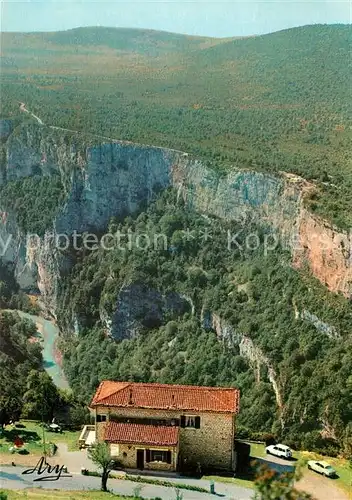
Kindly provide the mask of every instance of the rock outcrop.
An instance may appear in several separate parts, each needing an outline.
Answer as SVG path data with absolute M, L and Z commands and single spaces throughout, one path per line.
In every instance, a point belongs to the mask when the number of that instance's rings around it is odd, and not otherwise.
M 282 426 L 284 426 L 283 413 L 284 406 L 280 387 L 278 379 L 278 375 L 275 370 L 272 363 L 268 357 L 259 347 L 255 345 L 252 339 L 242 333 L 235 330 L 232 326 L 217 315 L 203 309 L 202 314 L 202 323 L 204 328 L 208 330 L 214 330 L 219 340 L 229 346 L 238 346 L 240 355 L 247 360 L 253 371 L 258 383 L 261 379 L 261 369 L 263 365 L 266 368 L 267 376 L 272 386 L 274 392 Z
M 316 217 L 302 207 L 299 215 L 298 224 L 298 237 L 297 244 L 293 248 L 293 262 L 296 267 L 300 268 L 308 264 L 314 276 L 316 277 L 332 291 L 341 292 L 348 297 L 352 298 L 352 234 L 339 231 L 320 218 Z
M 301 313 L 298 313 L 298 317 L 311 323 L 316 329 L 318 331 L 325 334 L 330 338 L 335 339 L 341 338 L 341 336 L 338 332 L 335 327 L 330 325 L 326 323 L 320 319 L 314 314 L 304 309 Z
M 122 288 L 118 295 L 115 311 L 110 321 L 105 319 L 105 323 L 107 327 L 107 333 L 111 335 L 114 339 L 119 340 L 134 338 L 144 329 L 156 328 L 164 324 L 166 320 L 176 319 L 191 309 L 189 302 L 176 293 L 172 292 L 163 294 L 157 290 L 140 283 L 133 283 Z

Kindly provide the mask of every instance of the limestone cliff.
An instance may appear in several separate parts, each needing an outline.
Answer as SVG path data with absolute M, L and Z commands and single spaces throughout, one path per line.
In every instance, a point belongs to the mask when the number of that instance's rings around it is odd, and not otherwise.
M 107 329 L 107 333 L 117 340 L 122 340 L 125 338 L 134 338 L 145 328 L 156 328 L 162 325 L 166 319 L 170 319 L 180 317 L 186 312 L 190 310 L 190 304 L 177 293 L 171 292 L 164 294 L 141 283 L 132 283 L 122 287 L 118 294 L 117 302 L 115 311 L 111 319 L 105 322 Z M 104 320 L 104 316 L 100 319 Z
M 6 144 L 6 162 L 1 165 L 0 185 L 10 181 L 33 175 L 43 175 L 60 174 L 66 194 L 65 201 L 58 209 L 57 215 L 43 237 L 24 234 L 18 226 L 15 213 L 9 213 L 2 207 L 0 194 L 0 210 L 2 214 L 0 225 L 0 251 L 4 249 L 2 257 L 6 262 L 14 263 L 16 278 L 24 289 L 39 288 L 48 312 L 56 317 L 56 303 L 61 277 L 71 264 L 55 245 L 56 235 L 62 234 L 70 236 L 75 230 L 79 233 L 90 230 L 103 231 L 112 215 L 125 215 L 134 212 L 152 200 L 156 193 L 171 184 L 171 160 L 172 154 L 159 148 L 153 148 L 118 142 L 87 147 L 82 146 L 82 141 L 71 134 L 30 123 L 18 128 L 9 137 Z
M 254 372 L 257 382 L 261 380 L 261 367 L 264 366 L 267 371 L 267 376 L 272 386 L 276 399 L 277 407 L 279 411 L 282 426 L 284 425 L 283 414 L 284 407 L 283 403 L 282 394 L 277 374 L 270 360 L 260 348 L 254 344 L 253 340 L 242 333 L 235 330 L 232 326 L 217 315 L 203 309 L 202 314 L 202 322 L 205 329 L 211 329 L 215 331 L 219 340 L 229 345 L 237 345 L 241 356 L 246 358 Z
M 293 263 L 298 268 L 302 267 L 307 263 L 315 276 L 332 291 L 339 291 L 348 297 L 352 297 L 352 234 L 343 233 L 332 227 L 325 221 L 313 215 L 305 209 L 301 208 L 298 221 L 298 243 L 293 249 Z
M 173 186 L 189 206 L 201 212 L 211 214 L 227 220 L 249 221 L 270 226 L 292 253 L 293 264 L 298 267 L 308 265 L 314 275 L 334 291 L 340 291 L 347 297 L 352 297 L 352 280 L 350 242 L 347 234 L 340 233 L 325 222 L 317 219 L 304 208 L 304 193 L 311 187 L 301 179 L 289 174 L 276 176 L 250 171 L 233 171 L 223 176 L 184 153 L 178 151 L 117 141 L 102 141 L 97 138 L 84 139 L 77 134 L 28 122 L 12 131 L 7 120 L 2 129 L 5 142 L 6 156 L 0 167 L 0 186 L 12 180 L 27 176 L 60 174 L 66 199 L 58 209 L 51 226 L 33 250 L 27 237 L 18 226 L 15 213 L 3 214 L 0 223 L 1 242 L 11 239 L 2 258 L 6 261 L 13 263 L 19 283 L 26 289 L 38 286 L 51 313 L 55 316 L 57 294 L 60 286 L 60 278 L 72 264 L 55 248 L 54 239 L 56 233 L 71 235 L 74 231 L 81 232 L 91 230 L 103 231 L 111 217 L 135 212 L 154 198 L 155 194 L 166 187 Z M 0 199 L 0 211 L 6 212 Z

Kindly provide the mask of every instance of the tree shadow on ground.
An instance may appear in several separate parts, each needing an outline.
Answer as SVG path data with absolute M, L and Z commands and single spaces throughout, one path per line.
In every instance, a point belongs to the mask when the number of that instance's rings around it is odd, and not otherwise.
M 22 439 L 24 442 L 28 442 L 39 441 L 42 439 L 36 431 L 31 431 L 21 428 L 14 428 L 10 430 L 5 429 L 3 432 L 2 437 L 9 443 L 14 443 L 17 437 L 18 438 Z
M 255 465 L 254 469 L 259 466 L 264 465 L 265 465 L 270 468 L 279 473 L 285 473 L 289 472 L 290 473 L 294 472 L 294 465 L 290 461 L 286 464 L 277 463 L 273 461 L 268 457 L 264 458 L 260 458 L 256 457 L 252 459 Z

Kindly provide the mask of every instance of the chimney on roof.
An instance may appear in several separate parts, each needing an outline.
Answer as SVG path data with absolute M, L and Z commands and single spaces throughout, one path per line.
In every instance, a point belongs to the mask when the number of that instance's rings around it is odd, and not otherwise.
M 130 388 L 129 395 L 129 405 L 133 405 L 133 395 L 132 388 Z

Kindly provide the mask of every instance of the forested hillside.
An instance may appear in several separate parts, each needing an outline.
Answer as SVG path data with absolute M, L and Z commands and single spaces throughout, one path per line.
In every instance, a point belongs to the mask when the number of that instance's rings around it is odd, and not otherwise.
M 0 309 L 20 309 L 24 311 L 35 313 L 39 310 L 36 305 L 31 303 L 28 297 L 20 288 L 16 280 L 12 267 L 10 265 L 4 264 L 0 259 Z
M 290 268 L 288 257 L 281 251 L 264 256 L 262 246 L 255 251 L 240 251 L 236 245 L 229 249 L 227 245 L 227 230 L 236 235 L 238 227 L 192 213 L 177 202 L 175 193 L 165 192 L 148 210 L 133 218 L 111 222 L 109 232 L 125 234 L 147 234 L 152 242 L 155 234 L 167 234 L 167 245 L 138 249 L 134 243 L 130 249 L 98 250 L 83 255 L 65 284 L 59 315 L 62 322 L 74 314 L 80 325 L 79 336 L 62 341 L 65 369 L 75 393 L 88 402 L 100 380 L 107 379 L 212 385 L 237 386 L 242 390 L 239 424 L 252 432 L 273 432 L 298 446 L 334 451 L 345 446 L 348 435 L 347 427 L 352 418 L 351 395 L 352 354 L 350 333 L 351 308 L 347 300 L 329 293 L 311 277 L 302 275 Z M 162 317 L 155 313 L 159 298 L 156 292 L 172 298 L 174 305 L 178 299 L 173 294 L 186 298 L 190 305 L 188 312 L 176 314 L 170 304 Z M 278 389 L 277 395 L 268 375 L 272 368 Z M 116 324 L 105 324 L 104 317 L 113 319 Z M 245 239 L 247 233 L 242 233 L 240 242 Z
M 21 319 L 17 313 L 13 313 L 0 311 L 0 371 L 1 375 L 0 380 L 0 426 L 7 423 L 10 419 L 19 418 L 23 408 L 23 397 L 27 388 L 26 384 L 28 376 L 32 370 L 42 370 L 42 361 L 41 347 L 39 343 L 29 341 L 30 338 L 36 335 L 36 328 L 35 324 L 25 319 Z
M 24 102 L 48 124 L 116 138 L 169 147 L 187 151 L 207 160 L 216 168 L 249 167 L 274 172 L 285 171 L 297 173 L 317 183 L 318 193 L 308 202 L 312 210 L 344 229 L 351 227 L 352 176 L 349 154 L 351 144 L 350 97 L 351 70 L 349 52 L 351 41 L 351 27 L 342 25 L 316 25 L 291 29 L 272 34 L 241 39 L 208 39 L 152 31 L 105 28 L 81 28 L 65 32 L 37 34 L 2 34 L 2 116 L 19 117 L 19 100 Z
M 321 284 L 308 271 L 324 265 L 332 275 L 338 269 L 344 283 L 349 253 L 346 233 L 338 233 L 328 222 L 345 230 L 352 227 L 352 170 L 349 156 L 352 136 L 349 56 L 351 27 L 340 25 L 331 26 L 315 25 L 241 39 L 217 40 L 143 30 L 83 28 L 58 33 L 2 34 L 2 117 L 11 118 L 2 137 L 0 171 L 2 213 L 13 217 L 13 227 L 4 221 L 4 233 L 16 238 L 11 267 L 0 267 L 0 307 L 25 307 L 13 273 L 31 264 L 30 283 L 40 285 L 43 301 L 60 326 L 64 367 L 75 395 L 86 405 L 100 380 L 107 379 L 238 386 L 241 390 L 240 435 L 272 432 L 292 445 L 334 453 L 346 452 L 351 431 L 352 411 L 351 302 L 341 295 L 328 292 L 327 272 L 320 274 Z M 5 350 L 3 388 L 18 362 L 15 390 L 23 397 L 26 376 L 32 389 L 38 380 L 27 372 L 39 362 L 37 348 L 26 341 L 34 326 L 22 324 L 17 316 L 0 314 Z M 45 247 L 45 232 L 58 227 L 72 236 L 76 226 L 89 231 L 143 235 L 141 248 L 134 242 L 125 248 L 67 250 Z M 299 237 L 304 214 L 309 214 L 303 245 L 311 251 L 298 273 L 292 266 L 298 263 L 281 248 L 265 252 L 264 238 L 288 224 Z M 230 169 L 296 173 L 312 182 L 287 175 L 281 185 L 272 175 L 248 185 L 246 177 L 236 189 L 236 178 L 222 175 Z M 189 156 L 173 152 L 114 143 L 113 138 L 189 151 Z M 318 224 L 322 238 L 335 245 L 327 257 L 309 239 Z M 41 252 L 29 251 L 26 235 L 35 231 L 41 238 Z M 158 233 L 166 237 L 166 245 L 149 244 Z M 254 248 L 244 240 L 251 233 L 261 243 Z M 221 181 L 235 188 L 218 197 Z M 208 210 L 213 192 L 221 212 Z M 244 219 L 228 216 L 234 204 Z M 228 234 L 238 234 L 238 245 L 229 243 Z M 327 221 L 311 216 L 304 204 Z M 195 203 L 192 190 L 204 191 Z M 27 406 L 28 414 L 36 414 L 38 406 Z M 19 357 L 9 360 L 9 345 Z M 259 215 L 251 222 L 246 208 Z M 214 173 L 205 164 L 219 172 L 213 179 L 206 179 Z M 335 286 L 334 290 L 349 291 L 348 287 Z M 193 180 L 187 179 L 191 164 Z

